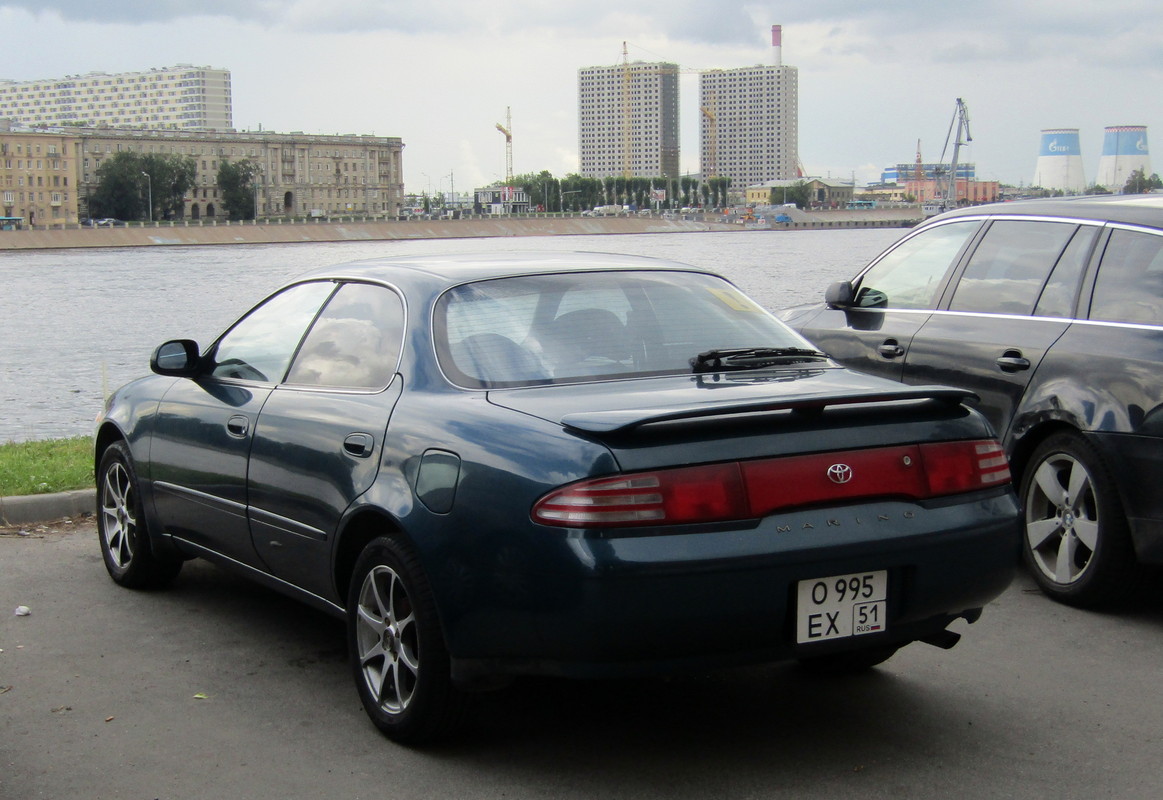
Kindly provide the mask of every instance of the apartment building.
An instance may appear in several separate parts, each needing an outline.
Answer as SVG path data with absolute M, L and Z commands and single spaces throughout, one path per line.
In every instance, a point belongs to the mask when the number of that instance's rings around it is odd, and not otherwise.
M 97 186 L 97 172 L 103 160 L 122 151 L 176 155 L 193 158 L 196 168 L 196 185 L 186 198 L 184 217 L 188 219 L 219 218 L 223 212 L 216 178 L 222 160 L 237 162 L 247 158 L 260 166 L 255 199 L 259 216 L 395 215 L 403 203 L 402 141 L 398 138 L 363 135 L 312 135 L 300 133 L 245 132 L 143 131 L 107 129 L 79 129 L 79 182 L 83 198 Z
M 43 126 L 71 125 L 193 130 L 228 130 L 233 128 L 230 70 L 183 64 L 145 71 L 108 74 L 101 72 L 30 81 L 0 80 L 0 118 L 26 125 Z
M 798 71 L 795 67 L 760 65 L 745 68 L 703 71 L 699 75 L 700 134 L 700 169 L 704 178 L 719 177 L 731 178 L 732 187 L 740 188 L 770 181 L 792 179 L 798 177 Z
M 235 162 L 247 159 L 259 165 L 255 199 L 259 216 L 310 217 L 345 215 L 395 216 L 403 203 L 402 141 L 396 137 L 259 132 L 223 132 L 97 128 L 61 128 L 46 130 L 0 125 L 0 216 L 22 218 L 27 225 L 69 224 L 87 215 L 87 196 L 98 186 L 98 170 L 105 159 L 120 152 L 175 155 L 195 160 L 196 186 L 186 195 L 182 216 L 186 219 L 222 219 L 224 214 L 216 175 L 223 159 Z
M 77 223 L 78 185 L 76 175 L 75 137 L 67 134 L 38 132 L 13 133 L 0 130 L 0 217 L 22 218 L 24 224 L 35 225 Z
M 591 178 L 620 177 L 679 177 L 679 69 L 677 64 L 634 62 L 607 66 L 598 66 L 578 69 L 578 88 L 580 175 Z

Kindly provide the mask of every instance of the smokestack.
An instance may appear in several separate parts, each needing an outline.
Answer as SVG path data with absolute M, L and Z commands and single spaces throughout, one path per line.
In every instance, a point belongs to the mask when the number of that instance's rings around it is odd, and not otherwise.
M 777 67 L 782 66 L 782 58 L 781 54 L 782 46 L 781 42 L 782 36 L 782 25 L 773 25 L 771 30 L 772 34 L 773 60 L 773 65 Z

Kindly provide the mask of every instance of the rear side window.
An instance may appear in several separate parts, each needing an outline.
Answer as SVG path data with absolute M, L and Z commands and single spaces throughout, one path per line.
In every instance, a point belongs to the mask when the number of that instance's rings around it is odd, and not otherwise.
M 938 291 L 961 249 L 979 227 L 979 221 L 966 221 L 941 225 L 919 233 L 901 243 L 868 269 L 861 278 L 855 305 L 865 308 L 932 309 L 936 303 Z
M 1101 262 L 1091 305 L 1090 319 L 1117 322 L 1163 324 L 1163 235 L 1117 229 L 1111 234 Z
M 955 311 L 1030 315 L 1050 273 L 1079 226 L 1070 223 L 1012 220 L 997 220 L 992 224 L 973 254 L 961 277 L 949 307 Z

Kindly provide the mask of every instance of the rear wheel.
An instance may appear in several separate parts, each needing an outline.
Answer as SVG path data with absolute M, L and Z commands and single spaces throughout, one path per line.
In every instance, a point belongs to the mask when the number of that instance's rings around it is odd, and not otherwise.
M 137 478 L 128 447 L 122 442 L 115 442 L 106 448 L 98 469 L 98 496 L 97 523 L 103 559 L 108 572 L 114 581 L 129 588 L 147 588 L 165 586 L 176 577 L 182 566 L 182 560 L 157 558 L 153 552 L 142 508 Z
M 452 685 L 449 659 L 428 580 L 411 548 L 393 537 L 379 537 L 366 547 L 357 561 L 349 593 L 348 612 L 348 637 L 350 658 L 357 689 L 367 714 L 378 728 L 391 739 L 408 744 L 428 743 L 450 732 L 461 719 L 465 697 Z
M 1049 438 L 1035 450 L 1023 475 L 1021 494 L 1025 511 L 1024 558 L 1035 580 L 1047 595 L 1064 603 L 1084 607 L 1097 607 L 1115 602 L 1126 596 L 1133 587 L 1137 566 L 1125 514 L 1112 477 L 1096 451 L 1080 437 L 1069 434 L 1058 434 Z

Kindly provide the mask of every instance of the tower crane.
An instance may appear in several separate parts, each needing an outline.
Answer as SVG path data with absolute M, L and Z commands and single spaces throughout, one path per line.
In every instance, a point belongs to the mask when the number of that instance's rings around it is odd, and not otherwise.
M 717 177 L 718 124 L 717 109 L 712 107 L 717 106 L 717 97 L 713 91 L 708 98 L 708 105 L 700 107 L 700 112 L 707 120 L 707 127 L 708 163 L 706 167 L 706 178 Z
M 513 166 L 512 143 L 511 108 L 507 106 L 506 113 L 506 124 L 503 126 L 498 122 L 495 127 L 505 136 L 506 144 L 506 164 L 505 175 L 506 185 L 511 185 L 513 181 Z

